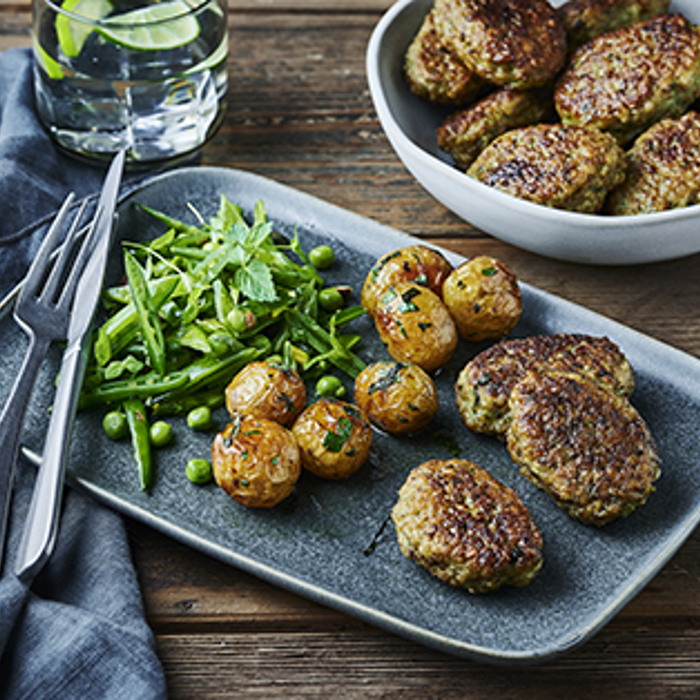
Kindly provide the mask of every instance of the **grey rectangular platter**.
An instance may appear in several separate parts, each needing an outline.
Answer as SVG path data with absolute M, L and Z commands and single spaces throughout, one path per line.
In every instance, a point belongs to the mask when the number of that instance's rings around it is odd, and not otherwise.
M 376 431 L 369 463 L 344 482 L 326 482 L 305 472 L 291 497 L 272 510 L 245 509 L 213 484 L 200 488 L 188 482 L 183 471 L 189 457 L 208 457 L 213 434 L 193 433 L 179 419 L 174 421 L 176 442 L 157 453 L 155 484 L 151 492 L 141 493 L 129 443 L 114 443 L 102 434 L 100 412 L 81 413 L 76 421 L 69 465 L 71 482 L 113 508 L 203 552 L 279 586 L 444 652 L 499 664 L 521 664 L 545 661 L 571 651 L 597 632 L 654 577 L 695 528 L 700 516 L 700 470 L 697 465 L 696 428 L 700 423 L 700 361 L 608 319 L 523 283 L 524 313 L 512 336 L 560 332 L 577 332 L 608 336 L 622 347 L 636 371 L 637 387 L 631 399 L 648 423 L 659 445 L 663 472 L 656 492 L 645 506 L 625 520 L 598 529 L 574 522 L 520 475 L 500 441 L 467 432 L 454 409 L 453 386 L 458 370 L 483 347 L 462 342 L 450 363 L 436 378 L 442 406 L 433 424 L 423 433 L 399 439 Z M 545 564 L 539 576 L 528 588 L 510 588 L 484 595 L 473 595 L 440 582 L 401 555 L 388 516 L 408 471 L 428 458 L 449 458 L 455 454 L 472 460 L 518 491 L 543 533 Z M 189 202 L 207 219 L 216 211 L 221 193 L 250 213 L 256 201 L 261 198 L 279 231 L 291 235 L 296 226 L 305 250 L 325 241 L 335 247 L 338 261 L 327 276 L 330 282 L 351 283 L 356 297 L 369 267 L 382 254 L 417 241 L 400 232 L 255 175 L 225 168 L 187 168 L 153 178 L 123 200 L 118 211 L 117 237 L 147 240 L 163 230 L 133 204 L 138 201 L 195 223 Z M 59 351 L 55 352 L 40 378 L 23 435 L 26 454 L 36 463 L 43 444 Z M 7 313 L 1 320 L 0 353 L 4 359 L 0 373 L 0 399 L 5 400 L 27 344 Z M 368 319 L 360 319 L 352 328 L 365 336 L 360 352 L 365 360 L 388 358 Z M 108 273 L 112 281 L 121 278 L 121 256 L 115 246 Z M 223 409 L 217 417 L 220 428 L 227 422 Z M 462 258 L 443 250 L 453 264 Z

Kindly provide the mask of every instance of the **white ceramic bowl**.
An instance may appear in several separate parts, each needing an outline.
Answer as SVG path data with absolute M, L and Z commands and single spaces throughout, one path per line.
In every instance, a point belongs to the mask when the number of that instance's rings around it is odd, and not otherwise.
M 448 111 L 413 95 L 405 84 L 402 74 L 403 54 L 432 4 L 432 0 L 399 0 L 382 18 L 372 34 L 367 51 L 367 71 L 370 90 L 380 122 L 392 146 L 408 170 L 429 193 L 459 216 L 488 234 L 527 250 L 560 260 L 605 265 L 624 265 L 654 262 L 677 258 L 700 252 L 700 206 L 635 216 L 617 217 L 574 213 L 550 208 L 512 197 L 476 181 L 455 168 L 450 157 L 437 149 L 436 130 Z M 700 24 L 700 2 L 696 0 L 672 0 L 671 11 L 681 11 L 691 22 Z M 553 5 L 562 4 L 563 0 L 552 0 Z

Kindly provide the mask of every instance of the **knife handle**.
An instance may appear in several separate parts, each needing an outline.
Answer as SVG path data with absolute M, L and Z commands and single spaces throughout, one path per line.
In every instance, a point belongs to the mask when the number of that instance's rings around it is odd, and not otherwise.
M 44 449 L 15 563 L 15 574 L 24 582 L 28 584 L 48 560 L 54 549 L 58 530 L 66 464 L 71 431 L 76 412 L 79 392 L 86 355 L 79 342 L 67 347 L 62 360 L 59 381 Z

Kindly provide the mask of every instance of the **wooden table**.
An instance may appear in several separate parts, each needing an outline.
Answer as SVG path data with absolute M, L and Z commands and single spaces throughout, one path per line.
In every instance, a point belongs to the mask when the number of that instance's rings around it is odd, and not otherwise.
M 451 698 L 700 698 L 700 533 L 694 534 L 658 576 L 612 622 L 582 648 L 557 661 L 531 668 L 502 669 L 437 653 L 276 588 L 178 544 L 131 520 L 128 527 L 146 606 L 173 698 Z M 367 40 L 390 0 L 233 0 L 231 7 L 230 104 L 223 126 L 203 152 L 203 165 L 230 166 L 255 172 L 467 256 L 485 252 L 505 260 L 522 280 L 590 308 L 700 357 L 700 326 L 696 302 L 700 297 L 700 258 L 627 268 L 599 268 L 551 261 L 504 244 L 463 223 L 430 197 L 403 168 L 380 129 L 368 91 L 364 63 Z M 0 0 L 0 49 L 29 45 L 29 3 L 25 0 Z

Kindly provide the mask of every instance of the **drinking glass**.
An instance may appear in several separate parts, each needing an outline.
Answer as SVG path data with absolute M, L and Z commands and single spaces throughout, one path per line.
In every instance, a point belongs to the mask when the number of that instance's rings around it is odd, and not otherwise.
M 33 35 L 35 98 L 40 120 L 57 143 L 69 152 L 93 159 L 110 159 L 117 150 L 126 149 L 131 164 L 170 160 L 195 151 L 217 130 L 226 107 L 228 42 L 226 0 L 62 0 L 33 0 Z

